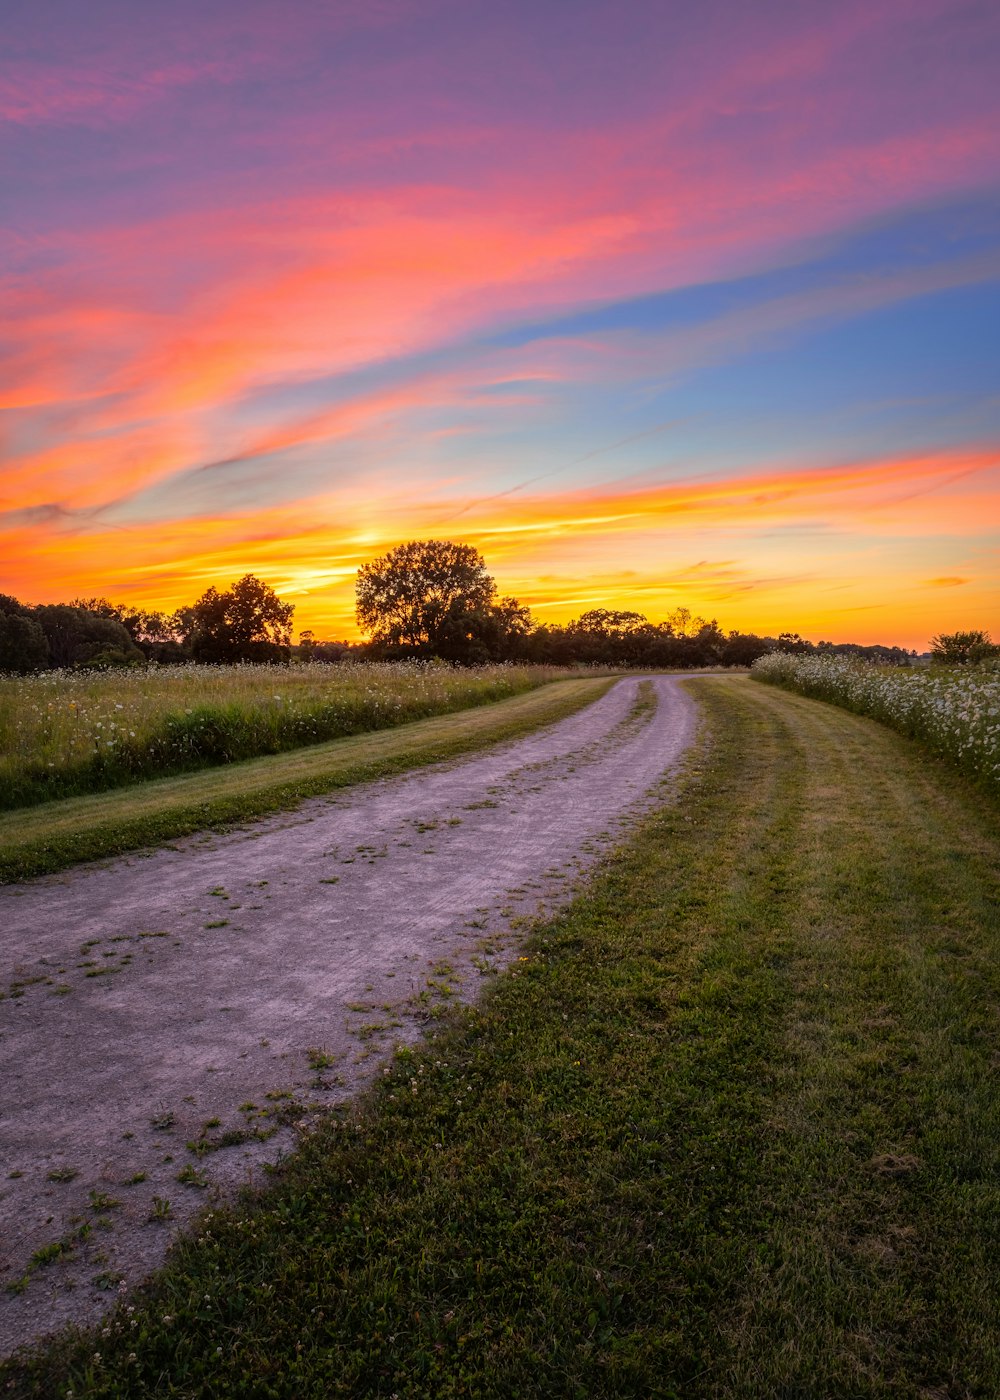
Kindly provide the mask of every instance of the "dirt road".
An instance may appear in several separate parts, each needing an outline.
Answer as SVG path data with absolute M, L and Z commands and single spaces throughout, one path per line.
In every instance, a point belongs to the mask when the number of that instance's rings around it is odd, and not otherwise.
M 161 1261 L 171 1235 L 219 1192 L 258 1176 L 260 1165 L 286 1152 L 311 1113 L 343 1101 L 370 1077 L 393 1046 L 429 1032 L 436 1007 L 452 996 L 470 999 L 506 961 L 531 916 L 565 902 L 582 873 L 627 821 L 654 798 L 694 732 L 693 704 L 673 679 L 623 680 L 587 710 L 527 738 L 464 759 L 339 793 L 236 833 L 190 839 L 171 848 L 81 868 L 0 892 L 0 1227 L 0 1352 L 71 1320 L 90 1321 Z

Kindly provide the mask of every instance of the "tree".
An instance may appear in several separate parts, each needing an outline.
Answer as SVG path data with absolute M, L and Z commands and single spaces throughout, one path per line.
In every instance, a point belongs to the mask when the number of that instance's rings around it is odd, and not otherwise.
M 992 643 L 989 632 L 981 630 L 971 630 L 935 636 L 931 642 L 932 662 L 940 664 L 973 664 L 1000 654 L 1000 647 Z
M 785 631 L 779 634 L 776 649 L 781 652 L 792 654 L 806 654 L 813 650 L 811 643 L 804 639 L 796 632 Z
M 212 586 L 189 608 L 179 610 L 175 617 L 178 626 L 182 628 L 195 659 L 212 662 L 263 662 L 288 661 L 290 654 L 293 604 L 282 602 L 270 586 L 249 573 L 222 594 Z
M 469 659 L 481 637 L 483 620 L 493 610 L 496 587 L 479 552 L 473 546 L 433 540 L 406 543 L 359 569 L 356 585 L 356 613 L 358 624 L 377 648 L 407 648 L 420 653 L 448 656 L 452 659 Z
M 32 617 L 30 609 L 9 595 L 0 594 L 0 672 L 14 672 L 22 674 L 45 668 L 49 662 L 49 648 L 45 634 L 38 622 Z
M 663 625 L 676 636 L 683 637 L 695 637 L 707 626 L 715 626 L 714 621 L 708 624 L 705 619 L 699 615 L 693 615 L 686 606 L 680 606 L 669 613 Z
M 175 620 L 160 612 L 122 603 L 113 603 L 103 597 L 75 598 L 70 605 L 84 611 L 119 622 L 128 633 L 133 643 L 147 658 L 160 661 L 189 659 L 178 645 L 179 634 Z
M 759 657 L 776 649 L 776 643 L 773 639 L 752 634 L 742 634 L 736 630 L 731 630 L 722 650 L 722 662 L 728 666 L 749 666 Z
M 571 640 L 575 660 L 591 664 L 626 665 L 642 665 L 644 653 L 655 630 L 644 615 L 634 611 L 594 608 L 567 624 L 566 632 Z
M 504 660 L 522 656 L 533 627 L 532 617 L 529 607 L 520 605 L 516 597 L 506 596 L 491 604 L 485 619 L 484 640 L 492 660 Z
M 52 663 L 58 667 L 131 665 L 142 662 L 144 658 L 123 625 L 114 618 L 70 604 L 46 604 L 35 607 L 33 615 L 46 635 Z
M 597 635 L 605 638 L 625 636 L 648 627 L 648 622 L 644 615 L 631 611 L 610 610 L 605 608 L 596 608 L 583 613 L 580 618 L 570 622 L 567 630 Z

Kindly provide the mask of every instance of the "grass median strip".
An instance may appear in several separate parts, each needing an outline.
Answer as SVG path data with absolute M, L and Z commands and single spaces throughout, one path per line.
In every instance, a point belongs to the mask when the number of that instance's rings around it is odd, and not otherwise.
M 462 1012 L 431 1042 L 396 1056 L 391 1075 L 348 1116 L 322 1124 L 264 1194 L 208 1216 L 149 1290 L 113 1315 L 107 1335 L 62 1339 L 34 1360 L 0 1369 L 0 1387 L 17 1396 L 541 1396 L 985 1396 L 1000 1392 L 997 1332 L 1000 1002 L 1000 817 L 994 804 L 870 721 L 740 679 L 696 680 L 712 742 L 692 757 L 679 801 L 647 819 L 572 908 L 543 928 L 476 1010 Z
M 62 869 L 75 862 L 122 853 L 206 829 L 235 824 L 296 805 L 303 798 L 466 753 L 505 739 L 515 738 L 574 713 L 603 694 L 613 679 L 562 680 L 499 702 L 253 760 L 173 778 L 155 780 L 109 793 L 61 800 L 0 815 L 0 884 Z

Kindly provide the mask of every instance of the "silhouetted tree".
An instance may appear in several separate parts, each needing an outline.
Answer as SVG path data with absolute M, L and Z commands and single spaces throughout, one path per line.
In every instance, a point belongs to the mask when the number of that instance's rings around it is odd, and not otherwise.
M 971 630 L 935 636 L 931 642 L 931 655 L 932 663 L 957 665 L 974 664 L 979 661 L 1000 655 L 1000 647 L 992 643 L 989 632 L 981 630 Z
M 29 608 L 10 595 L 0 594 L 0 672 L 13 672 L 24 674 L 49 666 L 50 658 L 48 643 L 44 632 Z
M 644 615 L 634 611 L 597 608 L 588 611 L 569 623 L 566 630 L 577 653 L 575 659 L 591 663 L 627 665 L 642 665 L 644 656 L 655 631 Z
M 175 624 L 182 631 L 195 659 L 212 662 L 264 662 L 287 661 L 290 655 L 293 604 L 282 602 L 270 586 L 249 573 L 223 593 L 211 586 L 190 608 L 179 609 L 175 616 Z
M 748 667 L 759 657 L 775 650 L 777 646 L 775 639 L 754 634 L 742 634 L 734 629 L 729 634 L 722 649 L 722 663 L 728 666 L 743 666 Z
M 71 606 L 120 622 L 128 633 L 134 644 L 148 659 L 163 660 L 186 660 L 191 658 L 179 645 L 180 635 L 172 618 L 162 612 L 122 603 L 113 603 L 103 597 L 75 598 Z
M 480 659 L 476 654 L 485 650 L 484 623 L 494 606 L 496 584 L 486 569 L 484 559 L 474 547 L 445 541 L 409 541 L 359 569 L 356 584 L 356 613 L 358 624 L 370 637 L 374 646 L 382 650 L 406 649 L 419 654 L 443 655 L 456 660 Z
M 143 654 L 134 644 L 126 628 L 114 618 L 72 604 L 43 604 L 33 609 L 33 617 L 41 627 L 47 639 L 52 664 L 59 667 L 72 667 L 84 665 L 130 665 L 143 661 Z
M 804 654 L 812 652 L 814 648 L 810 642 L 801 638 L 799 634 L 785 631 L 779 634 L 776 649 L 782 652 L 796 654 Z

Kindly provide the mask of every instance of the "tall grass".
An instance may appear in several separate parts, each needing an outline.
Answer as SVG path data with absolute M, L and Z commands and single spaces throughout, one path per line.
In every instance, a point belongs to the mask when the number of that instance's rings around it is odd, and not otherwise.
M 141 780 L 288 750 L 498 700 L 524 692 L 566 674 L 554 668 L 501 665 L 464 670 L 437 663 L 403 662 L 378 664 L 311 665 L 302 667 L 193 665 L 122 672 L 48 672 L 28 677 L 0 676 L 0 809 L 31 805 L 53 798 L 104 790 Z
M 842 657 L 796 656 L 777 652 L 754 661 L 752 678 L 831 703 L 872 718 L 923 744 L 993 792 L 1000 793 L 1000 673 L 984 668 L 954 668 L 926 671 L 885 668 Z

